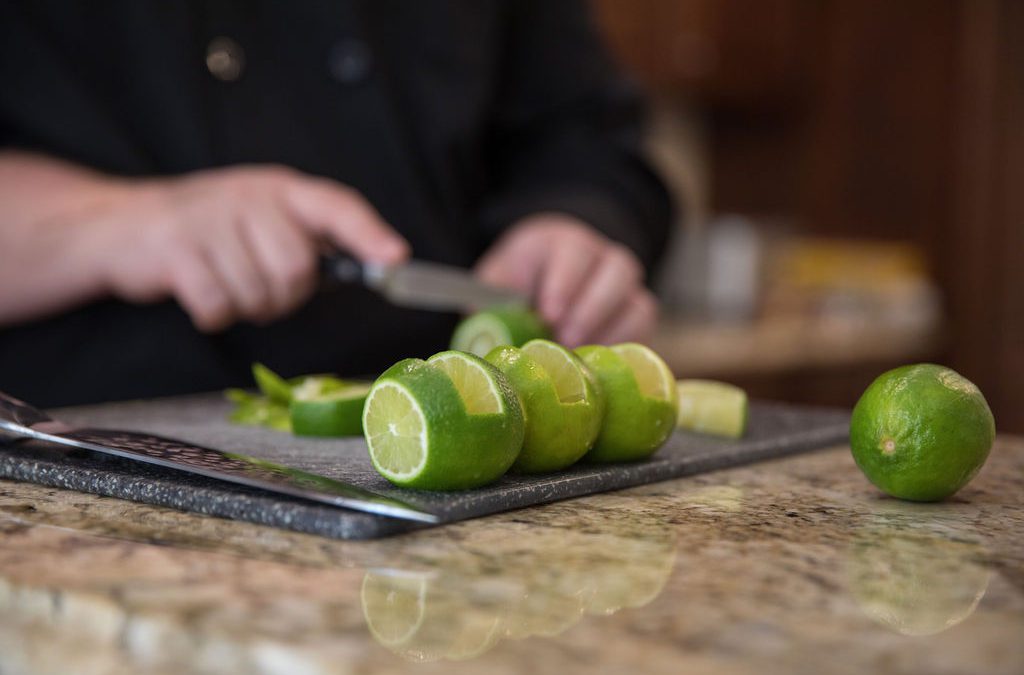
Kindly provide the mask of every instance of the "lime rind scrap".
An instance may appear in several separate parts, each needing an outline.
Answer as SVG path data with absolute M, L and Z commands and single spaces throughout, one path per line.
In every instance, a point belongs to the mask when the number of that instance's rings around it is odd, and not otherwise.
M 279 375 L 260 363 L 254 363 L 252 366 L 252 374 L 256 382 L 258 389 L 273 402 L 281 404 L 288 404 L 292 397 L 293 386 Z

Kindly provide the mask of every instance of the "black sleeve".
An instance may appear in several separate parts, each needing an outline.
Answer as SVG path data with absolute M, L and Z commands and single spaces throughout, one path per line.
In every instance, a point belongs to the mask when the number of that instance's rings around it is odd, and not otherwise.
M 508 4 L 506 36 L 492 122 L 486 148 L 491 188 L 482 209 L 483 225 L 493 237 L 520 218 L 541 211 L 558 211 L 573 215 L 634 250 L 649 270 L 664 250 L 672 211 L 667 191 L 641 155 L 641 101 L 637 91 L 616 72 L 601 45 L 584 4 L 578 0 L 514 0 Z

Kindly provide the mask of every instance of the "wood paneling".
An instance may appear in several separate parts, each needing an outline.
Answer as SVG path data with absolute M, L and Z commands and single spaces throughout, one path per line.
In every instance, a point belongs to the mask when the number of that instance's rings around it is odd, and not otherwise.
M 937 357 L 978 383 L 989 399 L 1001 430 L 1024 432 L 1024 240 L 1024 1 L 1008 0 L 595 0 L 598 14 L 615 50 L 642 81 L 672 97 L 697 103 L 704 111 L 711 136 L 712 209 L 792 222 L 807 233 L 887 238 L 915 242 L 927 252 L 947 304 L 949 347 Z M 842 388 L 865 378 L 867 371 L 835 379 L 830 401 L 856 394 Z M 780 393 L 799 391 L 779 377 Z

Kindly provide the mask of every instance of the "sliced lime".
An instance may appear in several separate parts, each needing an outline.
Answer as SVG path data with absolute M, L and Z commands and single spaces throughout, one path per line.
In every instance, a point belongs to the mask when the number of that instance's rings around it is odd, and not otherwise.
M 259 362 L 252 365 L 252 374 L 260 391 L 272 401 L 276 403 L 287 405 L 290 401 L 292 397 L 292 385 L 284 379 Z
M 483 357 L 495 347 L 505 345 L 520 346 L 532 339 L 550 337 L 550 332 L 540 318 L 529 309 L 517 307 L 495 307 L 472 315 L 462 321 L 457 327 L 453 335 L 451 345 L 452 349 L 463 351 Z
M 515 460 L 522 446 L 524 430 L 522 409 L 512 387 L 502 373 L 480 358 L 461 352 L 450 351 L 437 354 L 428 360 L 406 359 L 389 368 L 374 384 L 367 397 L 363 412 L 363 427 L 372 463 L 381 475 L 397 485 L 424 489 L 445 490 L 475 487 L 491 482 L 501 476 Z
M 579 358 L 563 347 L 547 340 L 532 340 L 520 349 L 509 346 L 496 347 L 486 358 L 508 376 L 519 397 L 525 413 L 526 431 L 522 450 L 513 467 L 517 472 L 536 473 L 561 470 L 578 461 L 592 445 L 600 429 L 604 410 L 604 401 L 599 385 Z
M 576 352 L 597 377 L 603 388 L 607 402 L 603 425 L 593 447 L 584 458 L 590 461 L 607 462 L 640 460 L 650 456 L 667 440 L 675 427 L 677 412 L 677 393 L 674 379 L 669 368 L 655 352 L 644 346 L 632 342 L 608 347 L 593 345 L 578 348 Z
M 335 437 L 357 435 L 362 434 L 362 411 L 371 383 L 348 383 L 338 388 L 329 388 L 325 393 L 322 386 L 297 387 L 289 408 L 293 433 L 297 435 Z
M 708 380 L 688 379 L 677 381 L 677 388 L 679 399 L 677 428 L 689 431 L 732 438 L 740 438 L 745 432 L 748 416 L 748 398 L 745 390 L 730 384 Z

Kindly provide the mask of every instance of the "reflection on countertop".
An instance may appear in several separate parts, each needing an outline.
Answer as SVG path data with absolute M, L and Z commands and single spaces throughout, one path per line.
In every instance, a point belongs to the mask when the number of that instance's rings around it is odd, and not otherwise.
M 543 672 L 902 673 L 931 672 L 1020 673 L 1024 667 L 1024 440 L 1001 438 L 981 476 L 952 501 L 934 505 L 907 504 L 883 497 L 860 476 L 844 448 L 523 510 L 372 542 L 335 541 L 84 494 L 0 481 L 0 673 L 74 673 L 203 672 L 288 673 L 461 672 Z

